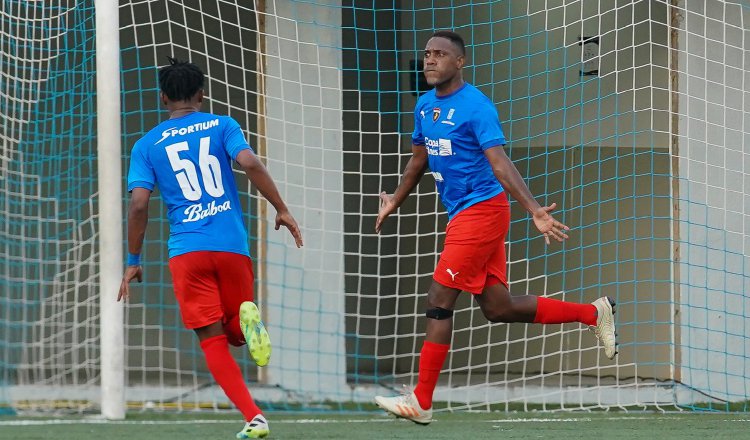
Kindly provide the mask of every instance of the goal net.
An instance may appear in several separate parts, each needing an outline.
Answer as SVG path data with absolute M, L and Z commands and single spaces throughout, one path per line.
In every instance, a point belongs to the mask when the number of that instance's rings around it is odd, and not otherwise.
M 373 396 L 416 384 L 419 350 L 423 341 L 425 297 L 442 244 L 447 219 L 429 174 L 378 236 L 373 231 L 380 191 L 394 191 L 409 155 L 414 103 L 427 89 L 419 70 L 424 45 L 434 30 L 455 29 L 468 43 L 464 77 L 495 102 L 509 143 L 506 150 L 541 204 L 558 203 L 557 218 L 572 228 L 568 242 L 546 246 L 526 214 L 514 202 L 508 245 L 510 291 L 585 303 L 607 294 L 617 301 L 619 356 L 607 361 L 593 334 L 581 325 L 489 324 L 467 293 L 457 303 L 451 347 L 435 397 L 439 408 L 494 410 L 623 408 L 747 410 L 750 371 L 746 267 L 750 268 L 746 196 L 747 71 L 750 4 L 743 1 L 627 0 L 569 0 L 470 2 L 418 2 L 234 0 L 120 0 L 121 95 L 97 96 L 94 0 L 43 2 L 4 0 L 0 12 L 0 348 L 0 411 L 59 409 L 94 412 L 100 405 L 100 325 L 99 307 L 101 292 L 100 261 L 123 258 L 124 248 L 105 256 L 98 253 L 97 195 L 109 190 L 96 179 L 97 98 L 122 101 L 122 171 L 126 172 L 133 142 L 167 116 L 158 99 L 157 69 L 171 56 L 196 62 L 207 74 L 205 111 L 232 116 L 240 123 L 256 153 L 263 159 L 303 231 L 305 246 L 299 250 L 285 231 L 274 231 L 274 212 L 237 173 L 255 263 L 256 295 L 274 344 L 271 365 L 258 370 L 241 349 L 235 351 L 254 396 L 264 409 L 368 409 Z M 182 326 L 167 265 L 165 207 L 155 192 L 144 250 L 144 283 L 133 285 L 124 320 L 125 399 L 131 409 L 223 409 L 230 405 L 208 374 L 196 337 Z

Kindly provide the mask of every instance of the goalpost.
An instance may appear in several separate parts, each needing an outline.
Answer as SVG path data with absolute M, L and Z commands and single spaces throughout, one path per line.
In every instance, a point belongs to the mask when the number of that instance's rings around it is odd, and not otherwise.
M 526 215 L 514 207 L 508 245 L 510 291 L 585 303 L 605 294 L 616 298 L 620 353 L 615 362 L 605 359 L 591 332 L 577 325 L 488 324 L 467 294 L 461 297 L 454 318 L 455 333 L 435 398 L 442 409 L 499 409 L 586 410 L 594 408 L 747 410 L 750 369 L 748 358 L 749 262 L 746 150 L 750 4 L 740 0 L 685 1 L 575 0 L 452 2 L 169 0 L 65 0 L 56 3 L 4 0 L 0 18 L 0 412 L 95 411 L 110 419 L 124 418 L 125 410 L 219 410 L 230 405 L 208 375 L 195 336 L 181 326 L 167 264 L 167 224 L 158 191 L 154 195 L 144 252 L 144 283 L 132 285 L 132 300 L 125 306 L 115 302 L 123 265 L 124 177 L 133 143 L 166 116 L 158 101 L 157 69 L 170 55 L 196 62 L 207 74 L 205 110 L 235 117 L 274 178 L 303 231 L 305 247 L 297 250 L 285 232 L 273 230 L 274 213 L 237 172 L 257 276 L 256 292 L 275 347 L 270 366 L 260 370 L 249 363 L 242 348 L 235 351 L 254 395 L 264 409 L 369 410 L 372 396 L 415 384 L 424 326 L 424 298 L 443 241 L 446 219 L 429 175 L 378 236 L 373 232 L 380 190 L 392 192 L 409 156 L 413 106 L 425 86 L 418 68 L 425 42 L 435 29 L 454 29 L 467 39 L 466 78 L 495 102 L 510 143 L 506 150 L 541 203 L 559 203 L 558 218 L 573 228 L 566 244 L 545 247 Z
M 110 419 L 123 419 L 125 415 L 124 335 L 122 303 L 113 301 L 113 293 L 119 289 L 118 278 L 122 277 L 124 266 L 121 258 L 117 258 L 121 253 L 123 240 L 122 223 L 123 215 L 122 202 L 120 82 L 111 80 L 120 76 L 119 48 L 119 11 L 115 2 L 104 0 L 95 0 L 96 25 L 97 119 L 97 155 L 99 194 L 99 282 L 101 369 L 101 415 Z

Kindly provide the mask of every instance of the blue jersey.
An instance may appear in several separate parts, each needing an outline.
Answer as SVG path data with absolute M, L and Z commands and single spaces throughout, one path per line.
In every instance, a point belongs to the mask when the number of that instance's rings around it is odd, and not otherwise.
M 447 96 L 437 96 L 434 89 L 421 96 L 416 104 L 414 114 L 415 126 L 412 138 L 413 145 L 423 145 L 427 150 L 429 167 L 435 179 L 436 185 L 442 201 L 448 212 L 449 219 L 468 207 L 498 195 L 504 190 L 494 174 L 489 162 L 484 154 L 484 150 L 497 146 L 504 146 L 506 142 L 495 107 L 489 99 L 473 85 L 465 83 L 460 89 Z
M 169 258 L 193 251 L 225 251 L 249 256 L 248 240 L 231 163 L 243 149 L 251 150 L 238 123 L 230 117 L 197 112 L 162 122 L 140 139 L 133 147 L 128 178 L 128 191 L 138 188 L 153 190 L 157 184 L 167 208 L 170 225 L 170 237 L 168 242 Z

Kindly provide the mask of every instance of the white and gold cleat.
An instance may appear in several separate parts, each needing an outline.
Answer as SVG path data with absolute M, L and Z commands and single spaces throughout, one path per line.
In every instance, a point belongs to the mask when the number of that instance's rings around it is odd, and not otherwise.
M 610 298 L 605 296 L 598 299 L 591 303 L 597 308 L 597 324 L 589 327 L 595 334 L 604 347 L 605 356 L 610 359 L 614 359 L 617 353 L 617 348 L 614 318 L 615 308 L 616 302 Z
M 418 402 L 414 393 L 410 391 L 399 396 L 389 397 L 376 396 L 374 400 L 377 405 L 382 409 L 398 417 L 413 421 L 415 423 L 422 425 L 428 425 L 432 420 L 432 409 L 422 409 Z

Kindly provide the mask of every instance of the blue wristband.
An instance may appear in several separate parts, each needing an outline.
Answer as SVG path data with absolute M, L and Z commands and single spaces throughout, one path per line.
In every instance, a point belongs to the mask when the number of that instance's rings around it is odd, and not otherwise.
M 130 266 L 137 266 L 141 264 L 141 255 L 139 254 L 134 254 L 128 253 L 127 260 L 127 265 Z

